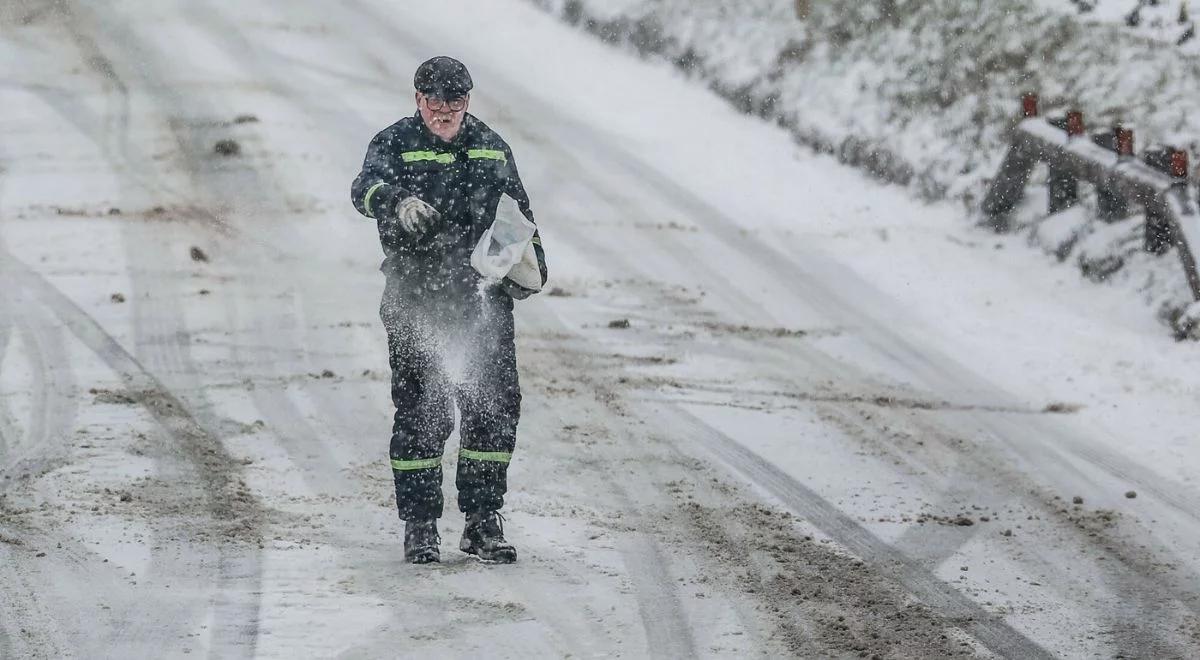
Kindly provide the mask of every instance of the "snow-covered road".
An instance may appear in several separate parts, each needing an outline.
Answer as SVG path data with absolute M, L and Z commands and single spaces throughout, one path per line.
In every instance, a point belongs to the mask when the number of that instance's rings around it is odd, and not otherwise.
M 792 145 L 783 132 L 735 112 L 670 71 L 609 50 L 519 1 L 115 0 L 99 3 L 23 0 L 0 12 L 0 205 L 0 657 L 923 657 L 1193 657 L 1200 649 L 1200 452 L 1195 447 L 1198 347 L 1172 343 L 1139 302 L 1079 281 L 1071 268 L 972 227 L 952 206 L 929 206 Z M 390 419 L 385 338 L 376 314 L 382 283 L 375 226 L 354 215 L 346 193 L 371 135 L 411 109 L 411 70 L 442 52 L 464 59 L 477 82 L 471 109 L 512 143 L 541 225 L 555 290 L 517 306 L 524 411 L 511 479 L 508 534 L 523 558 L 516 566 L 485 566 L 451 551 L 437 567 L 403 564 L 386 450 Z M 456 542 L 462 521 L 451 511 L 442 521 L 444 544 Z M 213 153 L 221 139 L 237 140 L 240 156 Z

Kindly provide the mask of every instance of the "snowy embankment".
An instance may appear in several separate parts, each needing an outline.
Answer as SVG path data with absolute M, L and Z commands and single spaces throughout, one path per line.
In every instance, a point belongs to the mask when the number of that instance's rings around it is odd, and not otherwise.
M 669 61 L 742 109 L 784 126 L 801 143 L 863 169 L 884 180 L 904 185 L 926 199 L 958 198 L 973 216 L 1005 152 L 1007 134 L 1018 118 L 1020 92 L 1036 89 L 1048 114 L 1079 106 L 1093 131 L 1121 122 L 1136 129 L 1139 148 L 1152 143 L 1173 143 L 1197 153 L 1200 116 L 1190 112 L 1190 94 L 1200 77 L 1200 57 L 1191 43 L 1175 46 L 1161 7 L 1144 9 L 1145 21 L 1135 29 L 1124 24 L 1116 0 L 1099 3 L 1095 11 L 1080 15 L 1074 3 L 1023 0 L 965 3 L 958 0 L 864 3 L 845 1 L 798 3 L 781 0 L 722 0 L 706 3 L 672 0 L 648 2 L 593 0 L 531 0 L 534 4 L 610 42 L 631 48 L 645 56 Z M 1086 193 L 1082 210 L 1053 219 L 1053 227 L 1041 228 L 1045 208 L 1036 178 L 1033 198 L 1019 213 L 1018 224 L 1034 244 L 1059 260 L 1075 262 L 1086 277 L 1128 288 L 1170 321 L 1192 300 L 1175 255 L 1153 257 L 1140 253 L 1142 216 L 1109 225 L 1094 221 L 1094 200 Z M 807 17 L 798 18 L 797 4 L 808 4 Z
M 1200 39 L 1196 39 L 1194 15 L 1191 10 L 1191 0 L 1037 0 L 1038 4 L 1047 10 L 1076 15 L 1089 22 L 1105 22 L 1125 25 L 1128 32 L 1175 47 L 1192 54 L 1200 53 Z

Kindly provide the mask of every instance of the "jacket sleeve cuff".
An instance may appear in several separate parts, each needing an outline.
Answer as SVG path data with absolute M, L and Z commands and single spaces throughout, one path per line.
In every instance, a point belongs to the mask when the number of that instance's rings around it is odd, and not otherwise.
M 378 183 L 367 191 L 364 197 L 364 207 L 369 217 L 379 220 L 391 220 L 395 218 L 395 209 L 397 202 L 408 195 L 407 191 L 399 186 L 385 183 Z

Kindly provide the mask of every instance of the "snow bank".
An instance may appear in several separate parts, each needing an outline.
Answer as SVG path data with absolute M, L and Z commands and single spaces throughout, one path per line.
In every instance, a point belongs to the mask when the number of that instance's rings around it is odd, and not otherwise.
M 1120 23 L 1128 26 L 1133 33 L 1168 44 L 1177 46 L 1189 52 L 1200 52 L 1200 39 L 1196 39 L 1195 26 L 1189 0 L 1037 0 L 1038 6 L 1053 11 L 1076 14 L 1084 21 Z
M 668 61 L 742 109 L 788 128 L 797 141 L 869 172 L 883 180 L 904 185 L 926 199 L 957 198 L 974 214 L 1005 152 L 1007 134 L 1018 120 L 1020 92 L 1038 90 L 1046 114 L 1072 106 L 1084 109 L 1089 127 L 1109 126 L 1119 121 L 1135 129 L 1139 148 L 1150 143 L 1173 143 L 1200 152 L 1200 113 L 1191 112 L 1189 101 L 1200 78 L 1200 50 L 1192 41 L 1178 46 L 1170 40 L 1177 31 L 1160 18 L 1132 27 L 1125 24 L 1117 0 L 1098 3 L 1095 11 L 1080 15 L 1077 4 L 1066 0 L 993 0 L 969 3 L 955 0 L 857 2 L 853 0 L 794 1 L 788 0 L 665 0 L 611 3 L 606 0 L 529 0 L 537 6 L 612 43 L 630 48 L 644 56 Z M 1153 273 L 1121 273 L 1154 306 L 1179 310 L 1191 300 L 1178 260 L 1172 256 L 1153 259 Z M 1043 216 L 1029 206 L 1019 224 L 1030 226 Z M 797 6 L 808 5 L 807 17 L 798 18 Z M 1144 260 L 1121 258 L 1126 265 Z M 1091 229 L 1083 227 L 1079 243 Z

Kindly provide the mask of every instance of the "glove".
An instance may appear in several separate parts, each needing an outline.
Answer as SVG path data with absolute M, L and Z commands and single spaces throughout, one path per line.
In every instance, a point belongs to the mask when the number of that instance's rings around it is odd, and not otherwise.
M 409 196 L 400 200 L 396 206 L 396 215 L 399 227 L 403 231 L 414 236 L 419 236 L 429 230 L 434 224 L 440 220 L 440 213 L 433 207 L 415 196 Z
M 505 276 L 500 282 L 498 287 L 514 300 L 523 300 L 538 292 L 537 290 L 532 290 L 524 287 Z

